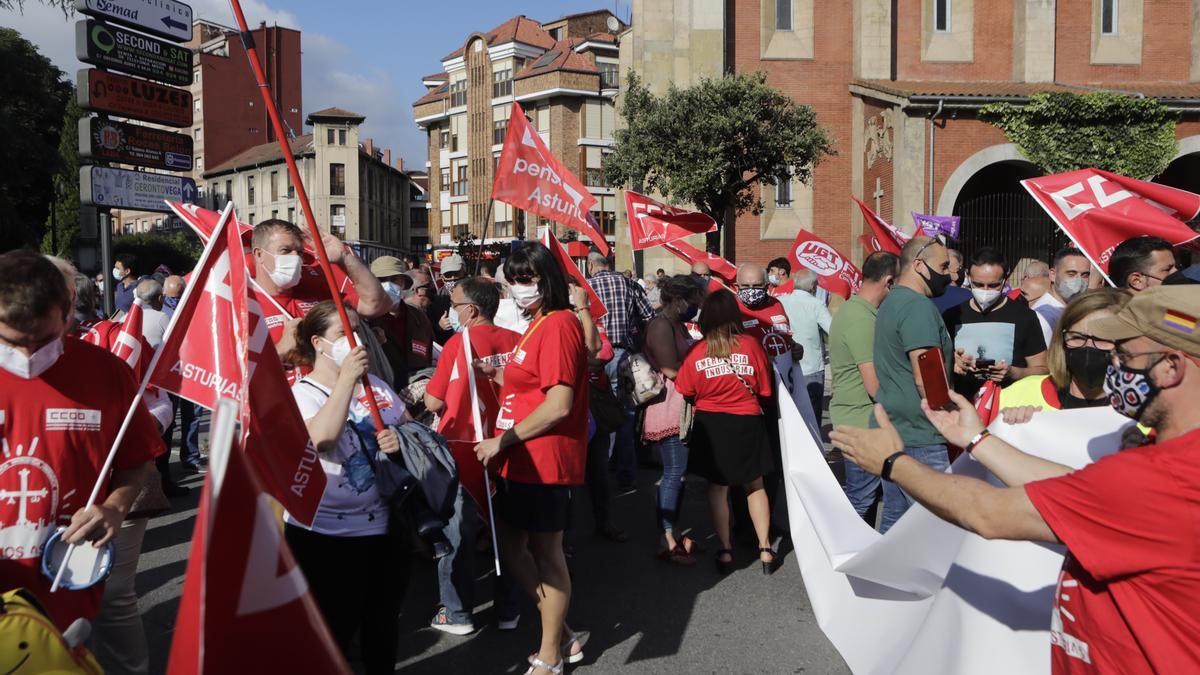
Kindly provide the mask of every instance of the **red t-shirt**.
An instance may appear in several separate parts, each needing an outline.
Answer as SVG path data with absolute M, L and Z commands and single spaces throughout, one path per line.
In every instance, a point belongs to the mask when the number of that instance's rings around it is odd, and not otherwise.
M 1024 487 L 1035 508 L 1069 550 L 1056 589 L 1051 625 L 1053 673 L 1171 673 L 1200 671 L 1200 537 L 1200 429 L 1175 439 L 1113 454 L 1067 476 L 1029 483 Z
M 262 306 L 272 340 L 277 343 L 281 339 L 284 325 L 289 319 L 302 318 L 317 303 L 330 299 L 330 294 L 320 266 L 303 266 L 299 283 L 295 286 L 279 294 L 273 294 L 268 297 L 257 298 Z M 343 281 L 340 290 L 343 299 L 352 307 L 356 307 L 359 299 L 353 286 L 347 277 Z M 289 316 L 280 315 L 276 304 L 284 310 Z M 254 267 L 250 274 L 254 275 Z
M 694 399 L 696 411 L 719 412 L 740 415 L 757 415 L 763 412 L 756 397 L 770 398 L 772 391 L 772 369 L 765 353 L 755 338 L 742 333 L 738 338 L 738 343 L 728 360 L 706 357 L 707 341 L 701 341 L 692 347 L 680 366 L 675 384 L 676 390 L 685 397 Z M 750 389 L 739 380 L 730 366 L 750 385 Z
M 587 355 L 581 324 L 571 311 L 553 311 L 531 324 L 513 352 L 505 369 L 501 398 L 502 406 L 496 425 L 498 431 L 507 430 L 526 417 L 544 401 L 548 390 L 555 385 L 568 385 L 574 392 L 572 406 L 568 416 L 543 435 L 508 448 L 502 456 L 501 476 L 516 482 L 539 484 L 578 485 L 584 482 L 588 420 Z
M 771 296 L 779 296 L 789 294 L 795 291 L 795 280 L 789 279 L 778 286 L 769 286 L 768 291 Z
M 615 356 L 614 349 L 604 329 L 597 324 L 597 332 L 601 343 L 601 347 L 595 358 L 601 364 L 597 366 L 589 366 L 589 382 L 592 386 L 597 387 L 609 388 L 610 384 L 605 367 Z
M 0 589 L 27 587 L 36 594 L 61 630 L 78 618 L 93 619 L 99 611 L 103 584 L 82 590 L 62 590 L 49 594 L 50 580 L 39 571 L 44 543 L 58 526 L 69 524 L 71 516 L 85 505 L 138 387 L 128 366 L 108 351 L 75 339 L 64 339 L 62 357 L 38 378 L 24 380 L 0 368 L 0 435 L 3 439 L 3 455 L 0 459 Z M 154 421 L 144 404 L 140 404 L 113 463 L 116 470 L 136 468 L 166 451 Z M 101 503 L 108 495 L 107 480 L 98 496 Z
M 475 359 L 481 359 L 498 370 L 505 367 L 512 351 L 522 337 L 519 333 L 493 325 L 471 327 L 472 354 Z M 462 333 L 457 333 L 448 340 L 441 353 L 437 368 L 427 384 L 426 393 L 446 402 L 449 383 L 462 348 Z M 476 377 L 477 391 L 482 408 L 481 416 L 485 437 L 495 436 L 495 422 L 499 409 L 499 387 L 486 377 Z M 447 418 L 443 417 L 439 432 L 443 431 Z
M 738 299 L 739 307 L 743 316 L 743 332 L 757 339 L 768 355 L 773 358 L 791 352 L 792 342 L 789 320 L 782 304 L 775 298 L 769 297 L 768 302 L 758 309 L 749 309 Z

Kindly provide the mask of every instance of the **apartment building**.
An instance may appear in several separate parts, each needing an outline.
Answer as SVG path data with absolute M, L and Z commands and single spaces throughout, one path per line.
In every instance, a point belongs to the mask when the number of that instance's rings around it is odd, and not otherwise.
M 616 119 L 613 102 L 619 87 L 619 49 L 616 36 L 627 26 L 608 10 L 599 10 L 541 22 L 519 15 L 488 31 L 468 34 L 461 47 L 442 58 L 443 71 L 422 78 L 428 93 L 413 104 L 415 121 L 428 135 L 428 237 L 434 248 L 451 246 L 465 235 L 484 238 L 484 222 L 489 222 L 486 242 L 506 241 L 515 237 L 536 236 L 536 227 L 549 225 L 561 233 L 562 227 L 489 198 L 513 103 L 518 102 L 554 155 L 584 182 L 597 200 L 593 213 L 607 239 L 615 238 L 618 207 L 616 191 L 605 183 L 601 169 L 603 153 L 611 146 Z
M 313 131 L 295 138 L 291 145 L 318 226 L 353 244 L 407 252 L 410 246 L 414 186 L 398 158 L 393 165 L 391 150 L 377 148 L 371 138 L 360 138 L 360 127 L 366 119 L 363 115 L 334 107 L 310 113 L 306 121 Z M 205 172 L 202 179 L 206 195 L 201 203 L 209 208 L 218 209 L 231 199 L 240 218 L 246 223 L 256 223 L 269 218 L 279 218 L 303 225 L 304 219 L 284 157 L 276 141 L 253 146 Z

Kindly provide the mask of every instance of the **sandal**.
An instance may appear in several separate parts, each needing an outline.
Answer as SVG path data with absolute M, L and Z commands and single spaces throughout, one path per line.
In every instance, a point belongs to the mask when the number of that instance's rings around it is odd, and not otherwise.
M 578 663 L 584 659 L 584 653 L 583 649 L 590 638 L 590 631 L 579 631 L 577 632 L 571 632 L 565 635 L 563 640 L 560 644 L 560 650 L 562 654 L 562 663 L 573 664 Z M 531 665 L 537 658 L 537 651 L 530 654 L 527 660 Z M 571 649 L 574 645 L 578 645 L 578 651 L 573 653 Z
M 661 561 L 686 566 L 690 566 L 695 564 L 695 558 L 681 545 L 677 544 L 676 546 L 670 549 L 664 549 L 659 552 L 657 558 Z
M 679 540 L 678 545 L 684 549 L 690 556 L 704 551 L 703 547 L 698 542 L 687 535 L 683 535 Z
M 759 547 L 760 561 L 762 565 L 762 570 L 764 575 L 771 575 L 777 568 L 778 557 L 775 551 L 770 547 Z M 761 553 L 769 553 L 772 558 L 768 561 L 761 561 Z
M 536 670 L 540 669 L 544 670 L 552 675 L 562 675 L 564 667 L 564 662 L 562 661 L 555 665 L 551 666 L 535 656 L 530 659 L 530 666 L 524 675 L 534 675 Z

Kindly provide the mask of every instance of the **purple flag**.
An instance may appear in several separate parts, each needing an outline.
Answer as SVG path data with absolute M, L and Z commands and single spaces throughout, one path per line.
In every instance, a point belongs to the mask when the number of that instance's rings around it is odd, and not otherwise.
M 929 215 L 913 213 L 914 222 L 919 231 L 927 236 L 935 236 L 940 233 L 956 240 L 959 238 L 960 228 L 960 216 L 945 216 Z

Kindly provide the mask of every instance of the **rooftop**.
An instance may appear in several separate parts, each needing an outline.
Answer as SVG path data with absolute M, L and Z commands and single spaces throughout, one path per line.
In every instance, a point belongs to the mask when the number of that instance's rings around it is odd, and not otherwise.
M 485 33 L 485 37 L 489 46 L 503 44 L 514 41 L 536 47 L 546 49 L 554 44 L 554 39 L 544 30 L 538 22 L 523 15 L 517 15 Z M 463 55 L 463 46 L 442 58 L 443 62 Z
M 228 160 L 204 172 L 204 176 L 208 176 L 222 173 L 241 168 L 284 161 L 284 156 L 278 142 L 273 141 L 252 147 L 239 153 Z M 314 153 L 313 138 L 311 133 L 295 137 L 291 142 L 291 149 L 295 158 Z
M 323 119 L 338 120 L 356 120 L 356 123 L 360 123 L 365 120 L 365 116 L 361 114 L 335 107 L 329 107 L 309 114 L 306 123 L 311 124 L 313 120 Z
M 586 73 L 595 73 L 599 72 L 591 58 L 574 51 L 575 46 L 585 40 L 580 38 L 572 38 L 558 41 L 547 52 L 537 59 L 529 62 L 521 70 L 514 74 L 514 79 L 519 79 L 556 71 L 572 71 Z

